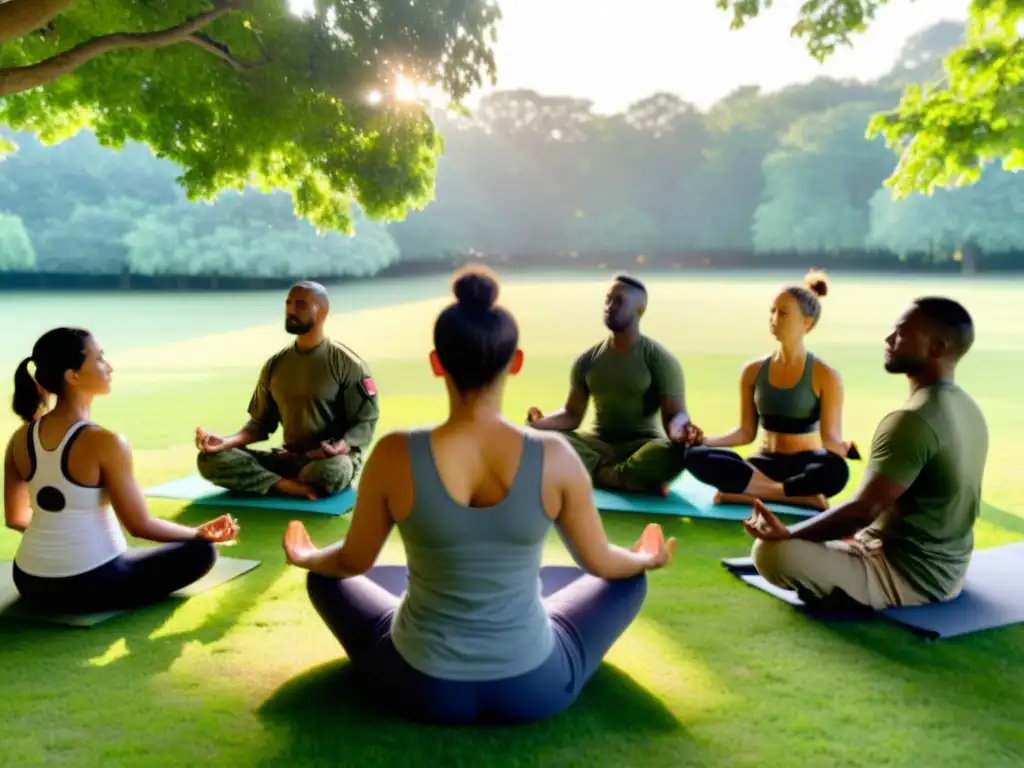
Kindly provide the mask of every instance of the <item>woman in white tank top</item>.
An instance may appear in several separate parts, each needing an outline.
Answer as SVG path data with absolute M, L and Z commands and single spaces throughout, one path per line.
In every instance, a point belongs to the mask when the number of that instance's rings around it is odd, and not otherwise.
M 109 393 L 111 368 L 88 330 L 60 327 L 47 332 L 35 343 L 32 356 L 22 361 L 15 374 L 14 411 L 26 422 L 9 440 L 4 459 L 4 510 L 6 526 L 23 534 L 14 562 L 14 581 L 23 599 L 57 610 L 92 611 L 134 607 L 162 599 L 200 578 L 214 566 L 217 555 L 213 544 L 235 539 L 238 525 L 227 515 L 193 528 L 151 517 L 133 473 L 131 452 L 125 440 L 89 421 L 93 398 Z M 167 544 L 151 548 L 129 549 L 121 525 L 135 537 Z M 53 409 L 46 412 L 45 393 L 57 395 Z M 35 365 L 34 379 L 28 367 Z

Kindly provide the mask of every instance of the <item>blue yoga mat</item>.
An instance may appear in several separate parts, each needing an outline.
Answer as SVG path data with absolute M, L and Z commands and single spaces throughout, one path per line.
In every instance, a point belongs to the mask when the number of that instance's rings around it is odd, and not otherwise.
M 749 517 L 752 509 L 749 505 L 716 505 L 713 500 L 717 491 L 712 487 L 700 482 L 685 472 L 671 487 L 668 495 L 664 497 L 646 494 L 618 493 L 595 489 L 594 494 L 595 504 L 599 510 L 684 517 L 730 520 L 740 521 Z M 769 503 L 765 506 L 777 514 L 807 518 L 819 513 L 815 510 L 774 503 Z
M 931 639 L 949 638 L 1024 622 L 1024 542 L 975 551 L 965 579 L 964 589 L 958 597 L 942 603 L 889 609 L 878 612 L 880 616 L 898 623 Z M 807 605 L 791 590 L 784 590 L 770 584 L 757 574 L 749 558 L 730 558 L 722 561 L 723 565 L 750 586 L 776 597 L 797 608 L 806 609 Z
M 366 573 L 367 577 L 396 597 L 400 597 L 406 589 L 408 581 L 408 570 L 406 565 L 377 565 Z M 540 570 L 541 594 L 546 597 L 554 593 L 585 575 L 584 571 L 574 566 L 542 566 Z
M 314 501 L 272 493 L 265 496 L 227 491 L 215 486 L 197 474 L 146 489 L 143 494 L 150 498 L 177 499 L 186 500 L 197 506 L 233 508 L 256 508 L 305 512 L 337 516 L 346 514 L 354 507 L 356 496 L 356 489 L 350 488 L 336 495 Z

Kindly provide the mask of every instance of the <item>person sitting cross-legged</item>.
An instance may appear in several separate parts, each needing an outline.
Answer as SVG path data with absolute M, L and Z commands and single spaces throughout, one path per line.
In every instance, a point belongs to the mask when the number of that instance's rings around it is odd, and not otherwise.
M 372 441 L 379 414 L 377 392 L 368 365 L 347 347 L 326 337 L 324 329 L 330 306 L 326 289 L 318 283 L 305 281 L 294 284 L 287 296 L 285 329 L 296 336 L 296 342 L 273 355 L 264 365 L 249 406 L 249 421 L 235 434 L 225 438 L 197 427 L 194 439 L 199 450 L 197 465 L 201 476 L 224 489 L 267 495 L 272 489 L 287 495 L 314 499 L 337 494 L 351 486 L 362 465 L 363 454 Z M 259 450 L 248 447 L 252 444 L 267 439 L 281 425 L 285 436 L 282 449 Z
M 989 435 L 985 417 L 974 399 L 955 382 L 956 367 L 975 341 L 973 321 L 958 302 L 944 297 L 924 297 L 912 302 L 886 340 L 885 367 L 888 372 L 908 376 L 911 394 L 902 407 L 886 415 L 875 432 L 864 480 L 853 498 L 792 527 L 786 527 L 759 502 L 744 526 L 756 540 L 751 553 L 759 575 L 778 587 L 795 590 L 806 602 L 853 604 L 876 610 L 950 600 L 960 594 L 974 547 L 973 527 L 980 511 L 983 476 L 988 454 Z
M 346 651 L 363 694 L 400 716 L 440 723 L 527 722 L 554 715 L 573 703 L 612 645 L 637 616 L 647 594 L 646 572 L 669 564 L 676 541 L 664 539 L 658 526 L 649 526 L 631 550 L 610 545 L 594 503 L 589 475 L 563 435 L 522 429 L 501 417 L 505 381 L 522 366 L 516 322 L 510 313 L 494 305 L 499 285 L 487 270 L 467 269 L 454 279 L 455 302 L 442 311 L 435 324 L 431 367 L 445 381 L 449 404 L 448 419 L 435 426 L 384 435 L 367 460 L 347 537 L 322 549 L 314 546 L 301 522 L 290 522 L 282 542 L 288 562 L 310 572 L 306 582 L 312 604 Z M 555 526 L 582 569 L 571 569 L 572 582 L 544 598 L 541 588 L 545 539 Z M 393 527 L 399 529 L 408 564 L 408 586 L 401 598 L 375 580 L 374 564 Z

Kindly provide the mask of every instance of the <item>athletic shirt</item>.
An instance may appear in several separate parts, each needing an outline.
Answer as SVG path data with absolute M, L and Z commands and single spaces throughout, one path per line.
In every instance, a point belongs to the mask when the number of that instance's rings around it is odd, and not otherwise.
M 766 357 L 755 378 L 754 401 L 762 426 L 768 431 L 786 434 L 806 434 L 818 431 L 820 416 L 820 399 L 813 389 L 812 380 L 814 357 L 808 351 L 802 376 L 795 386 L 788 388 L 777 388 L 770 383 L 770 366 L 772 355 Z
M 127 542 L 103 488 L 82 485 L 69 478 L 68 459 L 72 445 L 89 422 L 80 421 L 70 427 L 57 447 L 52 452 L 44 449 L 39 437 L 39 421 L 29 424 L 27 434 L 31 471 L 27 479 L 33 516 L 15 555 L 15 562 L 24 573 L 41 578 L 61 578 L 82 574 L 107 563 L 127 550 Z
M 529 672 L 545 661 L 554 648 L 554 632 L 542 602 L 539 574 L 545 538 L 554 523 L 544 514 L 542 495 L 543 444 L 536 436 L 525 435 L 521 461 L 510 490 L 503 500 L 486 509 L 460 505 L 447 494 L 438 473 L 431 448 L 429 429 L 410 432 L 408 444 L 414 487 L 414 501 L 410 516 L 398 524 L 408 562 L 408 586 L 393 618 L 392 637 L 396 649 L 409 665 L 427 675 L 444 680 L 475 681 L 504 679 Z
M 627 351 L 615 351 L 610 337 L 584 351 L 573 363 L 570 382 L 574 390 L 594 399 L 594 430 L 599 437 L 613 443 L 648 438 L 657 439 L 666 437 L 659 415 L 662 399 L 683 396 L 684 384 L 682 368 L 675 356 L 659 343 L 641 334 Z

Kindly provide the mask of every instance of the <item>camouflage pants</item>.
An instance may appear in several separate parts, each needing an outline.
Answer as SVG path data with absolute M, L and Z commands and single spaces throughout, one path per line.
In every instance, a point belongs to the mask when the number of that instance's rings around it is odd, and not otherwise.
M 595 435 L 576 432 L 563 432 L 580 457 L 591 476 L 596 487 L 607 490 L 645 493 L 658 492 L 666 485 L 672 483 L 685 467 L 687 447 L 670 441 L 666 438 L 642 438 L 621 442 L 611 442 L 603 440 Z
M 281 478 L 297 479 L 312 487 L 321 495 L 334 495 L 349 487 L 358 469 L 358 464 L 350 455 L 339 455 L 323 459 L 309 460 L 291 455 L 285 455 L 281 449 L 261 450 L 246 448 L 237 448 L 211 454 L 199 453 L 196 464 L 202 477 L 214 484 L 233 491 L 256 493 L 266 495 Z

